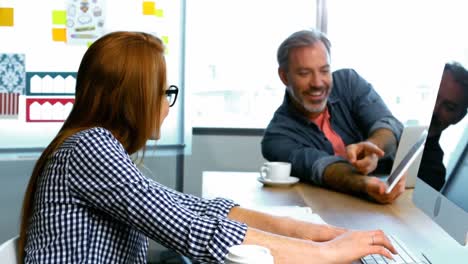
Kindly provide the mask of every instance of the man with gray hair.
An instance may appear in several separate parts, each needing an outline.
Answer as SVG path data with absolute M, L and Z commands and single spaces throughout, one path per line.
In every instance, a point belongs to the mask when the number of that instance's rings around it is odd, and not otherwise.
M 370 174 L 390 171 L 403 126 L 392 114 L 374 88 L 353 70 L 345 69 L 332 72 L 330 64 L 330 42 L 323 33 L 315 30 L 304 30 L 293 33 L 280 45 L 277 53 L 279 77 L 286 86 L 284 101 L 275 113 L 266 130 L 262 142 L 262 154 L 267 160 L 291 162 L 292 166 L 292 174 L 307 182 L 370 199 L 380 203 L 391 203 L 404 191 L 406 177 L 402 178 L 395 188 L 389 194 L 385 193 L 386 183 Z

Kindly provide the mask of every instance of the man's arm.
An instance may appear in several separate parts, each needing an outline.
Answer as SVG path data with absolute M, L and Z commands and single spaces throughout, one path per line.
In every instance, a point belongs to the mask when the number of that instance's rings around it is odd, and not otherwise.
M 277 161 L 290 162 L 292 165 L 291 175 L 298 177 L 304 181 L 311 182 L 317 185 L 322 185 L 324 170 L 327 166 L 336 162 L 347 162 L 344 158 L 330 154 L 311 145 L 307 146 L 308 142 L 304 139 L 302 143 L 297 141 L 301 140 L 300 135 L 289 135 L 277 133 L 272 133 L 267 131 L 262 141 L 262 153 L 264 158 L 270 161 Z
M 397 146 L 397 139 L 393 131 L 387 128 L 380 128 L 376 130 L 375 130 L 367 140 L 371 142 L 377 146 L 384 151 L 385 154 L 384 157 L 393 153 L 395 153 Z
M 348 161 L 362 174 L 366 175 L 374 171 L 377 167 L 378 162 L 380 158 L 391 155 L 396 151 L 397 144 L 397 140 L 392 130 L 385 128 L 380 128 L 375 130 L 372 134 L 366 141 L 360 142 L 354 144 L 348 145 L 346 149 L 348 157 Z
M 354 195 L 363 196 L 366 194 L 366 176 L 358 173 L 351 164 L 346 163 L 342 162 L 343 163 L 335 163 L 330 165 L 326 168 L 324 172 L 323 181 L 326 186 L 341 192 L 349 193 Z
M 371 84 L 364 79 L 356 72 L 352 70 L 345 72 L 341 72 L 337 77 L 349 81 L 345 91 L 342 95 L 342 99 L 350 106 L 352 116 L 354 117 L 359 128 L 363 135 L 367 137 L 367 141 L 371 142 L 385 152 L 385 157 L 394 155 L 397 143 L 401 135 L 403 128 L 402 124 L 392 113 L 378 93 L 374 89 Z
M 387 187 L 386 183 L 375 177 L 366 175 L 377 167 L 378 158 L 386 155 L 390 155 L 395 152 L 397 145 L 397 140 L 392 130 L 385 128 L 379 128 L 373 132 L 371 136 L 366 140 L 369 142 L 362 142 L 348 146 L 347 150 L 349 155 L 353 156 L 355 160 L 350 160 L 351 164 L 347 163 L 335 163 L 328 166 L 324 171 L 323 180 L 324 184 L 333 189 L 343 192 L 372 199 L 380 203 L 392 203 L 404 190 L 406 177 L 402 178 L 390 193 L 385 193 Z M 384 153 L 380 152 L 384 149 Z
M 330 165 L 325 169 L 323 179 L 324 184 L 328 187 L 339 191 L 370 199 L 383 204 L 390 203 L 394 201 L 405 189 L 406 176 L 402 177 L 394 189 L 389 194 L 385 193 L 387 186 L 387 184 L 376 177 L 368 176 L 361 174 L 349 163 L 335 163 Z

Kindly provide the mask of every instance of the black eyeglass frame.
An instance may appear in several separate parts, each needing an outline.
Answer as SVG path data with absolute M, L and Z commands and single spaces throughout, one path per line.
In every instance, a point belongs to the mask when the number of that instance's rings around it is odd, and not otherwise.
M 177 101 L 178 91 L 179 93 L 179 88 L 175 85 L 170 85 L 166 91 L 165 92 L 166 97 L 169 98 L 169 96 L 175 95 L 173 102 L 171 102 L 169 101 L 170 104 L 169 107 L 172 107 L 175 103 Z

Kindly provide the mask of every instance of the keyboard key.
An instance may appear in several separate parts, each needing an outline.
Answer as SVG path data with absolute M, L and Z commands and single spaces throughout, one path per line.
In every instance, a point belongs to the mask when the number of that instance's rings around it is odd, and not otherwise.
M 377 254 L 369 255 L 360 259 L 363 264 L 428 264 L 418 258 L 417 258 L 415 254 L 409 250 L 409 248 L 399 239 L 393 235 L 387 235 L 390 241 L 398 252 L 398 255 L 393 255 L 394 259 L 393 260 Z

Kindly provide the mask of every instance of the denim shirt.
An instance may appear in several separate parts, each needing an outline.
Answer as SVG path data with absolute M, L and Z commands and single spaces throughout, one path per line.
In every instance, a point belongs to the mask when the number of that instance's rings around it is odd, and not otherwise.
M 334 155 L 334 151 L 331 143 L 315 123 L 311 121 L 297 110 L 290 101 L 287 91 L 281 106 L 277 109 L 264 134 L 261 144 L 263 157 L 270 161 L 283 161 L 292 163 L 292 170 L 291 175 L 298 177 L 303 181 L 311 182 L 321 186 L 324 171 L 330 164 L 338 162 L 348 162 L 344 158 Z M 345 145 L 356 143 L 367 139 L 376 130 L 382 128 L 390 129 L 398 141 L 402 133 L 403 125 L 394 117 L 381 98 L 369 83 L 351 69 L 341 69 L 333 73 L 333 86 L 327 104 L 330 114 L 330 120 L 332 128 L 342 139 Z M 386 153 L 384 158 L 380 159 L 376 173 L 387 172 L 391 169 L 395 153 Z

